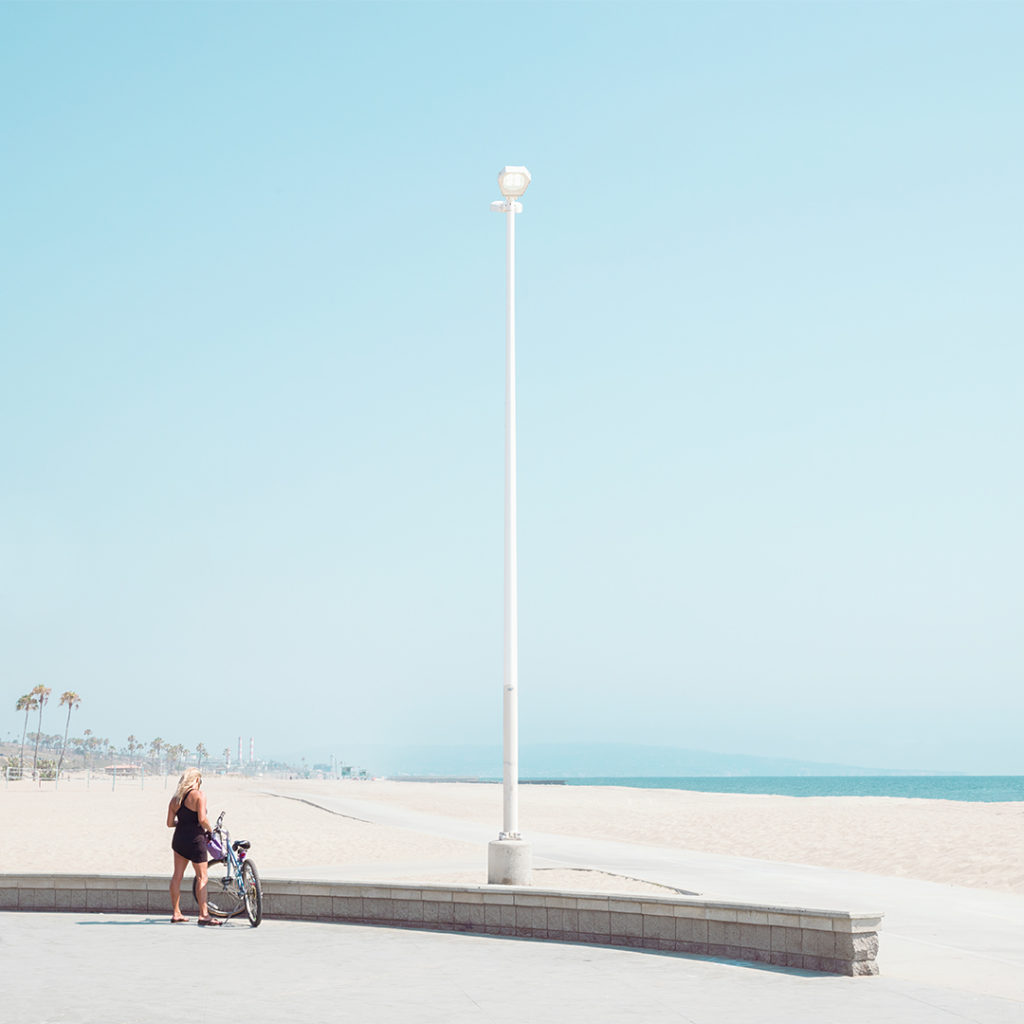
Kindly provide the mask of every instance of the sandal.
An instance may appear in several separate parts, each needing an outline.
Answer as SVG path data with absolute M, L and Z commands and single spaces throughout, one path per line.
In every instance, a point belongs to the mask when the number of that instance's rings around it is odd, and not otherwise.
M 197 922 L 199 926 L 218 926 L 222 925 L 223 921 L 212 918 L 199 918 Z
M 187 923 L 189 920 L 189 918 L 183 916 L 177 918 L 173 917 L 169 920 L 171 924 L 182 923 Z

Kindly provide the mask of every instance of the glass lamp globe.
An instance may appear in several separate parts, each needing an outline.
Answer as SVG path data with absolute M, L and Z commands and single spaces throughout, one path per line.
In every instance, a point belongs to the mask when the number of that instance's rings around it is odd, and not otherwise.
M 517 199 L 523 196 L 531 181 L 531 174 L 525 166 L 505 166 L 498 176 L 499 187 L 502 194 L 506 199 Z

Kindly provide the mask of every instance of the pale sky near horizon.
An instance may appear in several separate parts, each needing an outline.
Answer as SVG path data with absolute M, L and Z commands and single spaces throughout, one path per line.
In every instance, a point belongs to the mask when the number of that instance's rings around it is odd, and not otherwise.
M 501 743 L 504 390 L 504 222 L 489 210 L 502 164 L 527 164 L 534 177 L 517 222 L 521 742 L 632 742 L 893 768 L 1022 773 L 1022 375 L 1024 5 L 1009 3 L 395 3 L 51 4 L 0 3 L 0 739 L 22 733 L 15 699 L 39 682 L 55 690 L 43 730 L 61 731 L 56 695 L 73 688 L 84 697 L 71 729 L 221 748 L 252 734 L 267 757 L 344 750 L 346 743 Z

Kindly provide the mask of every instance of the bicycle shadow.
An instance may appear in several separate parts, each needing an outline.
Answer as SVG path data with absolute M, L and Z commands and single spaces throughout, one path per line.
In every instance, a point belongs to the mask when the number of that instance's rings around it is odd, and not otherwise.
M 141 920 L 136 919 L 130 920 L 80 920 L 75 923 L 80 926 L 114 926 L 118 927 L 133 926 L 153 926 L 167 924 L 171 923 L 168 918 L 146 918 Z

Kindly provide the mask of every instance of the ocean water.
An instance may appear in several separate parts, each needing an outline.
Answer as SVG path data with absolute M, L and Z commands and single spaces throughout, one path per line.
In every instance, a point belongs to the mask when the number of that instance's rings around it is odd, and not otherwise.
M 1024 775 L 1014 776 L 825 776 L 765 777 L 624 778 L 607 777 L 565 778 L 566 785 L 603 786 L 620 786 L 638 788 L 677 789 L 703 792 L 777 795 L 796 797 L 834 796 L 865 796 L 949 800 L 973 802 L 1009 802 L 1024 801 Z

